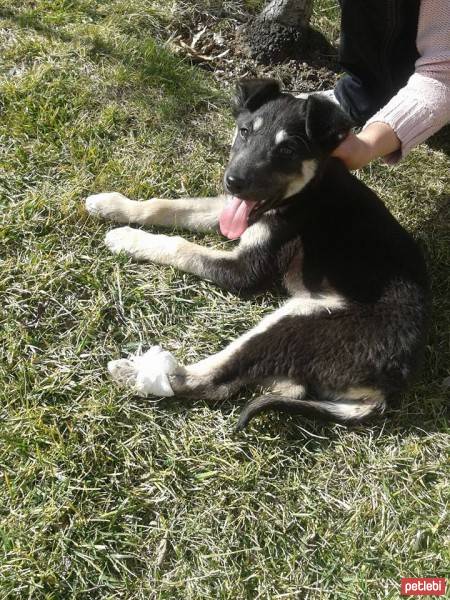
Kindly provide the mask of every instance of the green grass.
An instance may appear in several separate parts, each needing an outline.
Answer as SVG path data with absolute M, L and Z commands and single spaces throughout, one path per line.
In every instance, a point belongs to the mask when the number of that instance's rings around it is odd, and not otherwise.
M 237 299 L 200 280 L 169 268 L 135 264 L 107 252 L 102 239 L 109 226 L 87 218 L 82 199 L 90 193 L 116 189 L 131 197 L 171 196 L 214 193 L 219 189 L 231 128 L 226 96 L 208 74 L 183 62 L 163 46 L 172 22 L 180 17 L 166 3 L 147 0 L 43 0 L 27 1 L 1 0 L 0 291 L 2 301 L 0 320 L 0 599 L 239 599 L 398 598 L 400 576 L 446 575 L 448 568 L 448 426 L 442 382 L 448 374 L 450 310 L 448 204 L 448 133 L 417 149 L 395 169 L 376 163 L 359 174 L 383 196 L 397 218 L 421 240 L 428 257 L 435 296 L 432 327 L 424 370 L 398 412 L 372 426 L 352 430 L 273 415 L 262 416 L 245 435 L 232 435 L 243 396 L 221 405 L 138 399 L 112 386 L 105 371 L 106 360 L 158 341 L 183 361 L 192 361 L 218 350 L 276 306 L 280 299 L 268 295 L 250 302 Z M 331 2 L 318 2 L 314 18 L 332 37 L 338 30 Z M 227 245 L 215 236 L 198 236 L 201 242 Z

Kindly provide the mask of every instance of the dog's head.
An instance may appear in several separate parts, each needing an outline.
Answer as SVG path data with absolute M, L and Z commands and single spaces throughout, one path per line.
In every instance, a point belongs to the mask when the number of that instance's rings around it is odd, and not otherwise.
M 336 104 L 322 97 L 311 95 L 306 100 L 296 98 L 290 94 L 281 92 L 280 83 L 271 79 L 247 79 L 238 82 L 234 102 L 234 113 L 236 120 L 236 131 L 232 146 L 230 159 L 224 177 L 225 188 L 234 198 L 235 215 L 245 216 L 249 223 L 255 222 L 264 212 L 284 204 L 296 195 L 314 176 L 320 162 L 328 156 L 347 135 L 351 127 L 351 121 Z

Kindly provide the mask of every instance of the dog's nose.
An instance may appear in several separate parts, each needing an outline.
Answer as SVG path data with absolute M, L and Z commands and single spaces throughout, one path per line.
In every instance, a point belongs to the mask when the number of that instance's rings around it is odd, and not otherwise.
M 227 175 L 225 179 L 228 190 L 232 193 L 237 193 L 241 192 L 244 188 L 245 183 L 243 179 L 235 176 L 229 175 Z

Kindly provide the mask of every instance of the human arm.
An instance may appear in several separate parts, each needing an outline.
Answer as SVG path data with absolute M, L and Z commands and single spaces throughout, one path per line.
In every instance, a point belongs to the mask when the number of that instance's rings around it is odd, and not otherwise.
M 417 46 L 420 56 L 415 65 L 415 71 L 404 87 L 399 90 L 395 96 L 370 119 L 360 133 L 351 135 L 336 149 L 335 156 L 339 156 L 350 168 L 360 168 L 375 158 L 382 157 L 389 163 L 394 163 L 407 154 L 411 149 L 425 140 L 450 121 L 450 22 L 448 16 L 450 12 L 450 0 L 422 0 L 420 11 L 417 36 Z
M 358 134 L 350 133 L 340 145 L 336 149 L 333 153 L 333 156 L 341 158 L 349 169 L 358 169 L 363 167 L 373 160 L 379 157 L 388 155 L 398 151 L 401 147 L 401 143 L 392 127 L 386 123 L 382 122 L 373 122 L 365 128 Z

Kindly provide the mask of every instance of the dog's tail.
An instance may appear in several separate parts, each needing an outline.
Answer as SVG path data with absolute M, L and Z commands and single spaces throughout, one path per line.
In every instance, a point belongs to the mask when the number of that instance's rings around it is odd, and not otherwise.
M 282 412 L 295 413 L 324 420 L 349 424 L 356 424 L 365 420 L 377 413 L 382 414 L 387 404 L 384 395 L 375 389 L 372 394 L 362 394 L 360 398 L 342 398 L 318 400 L 299 399 L 273 394 L 264 395 L 249 401 L 244 407 L 241 413 L 235 431 L 242 431 L 256 415 L 269 410 L 277 410 Z

